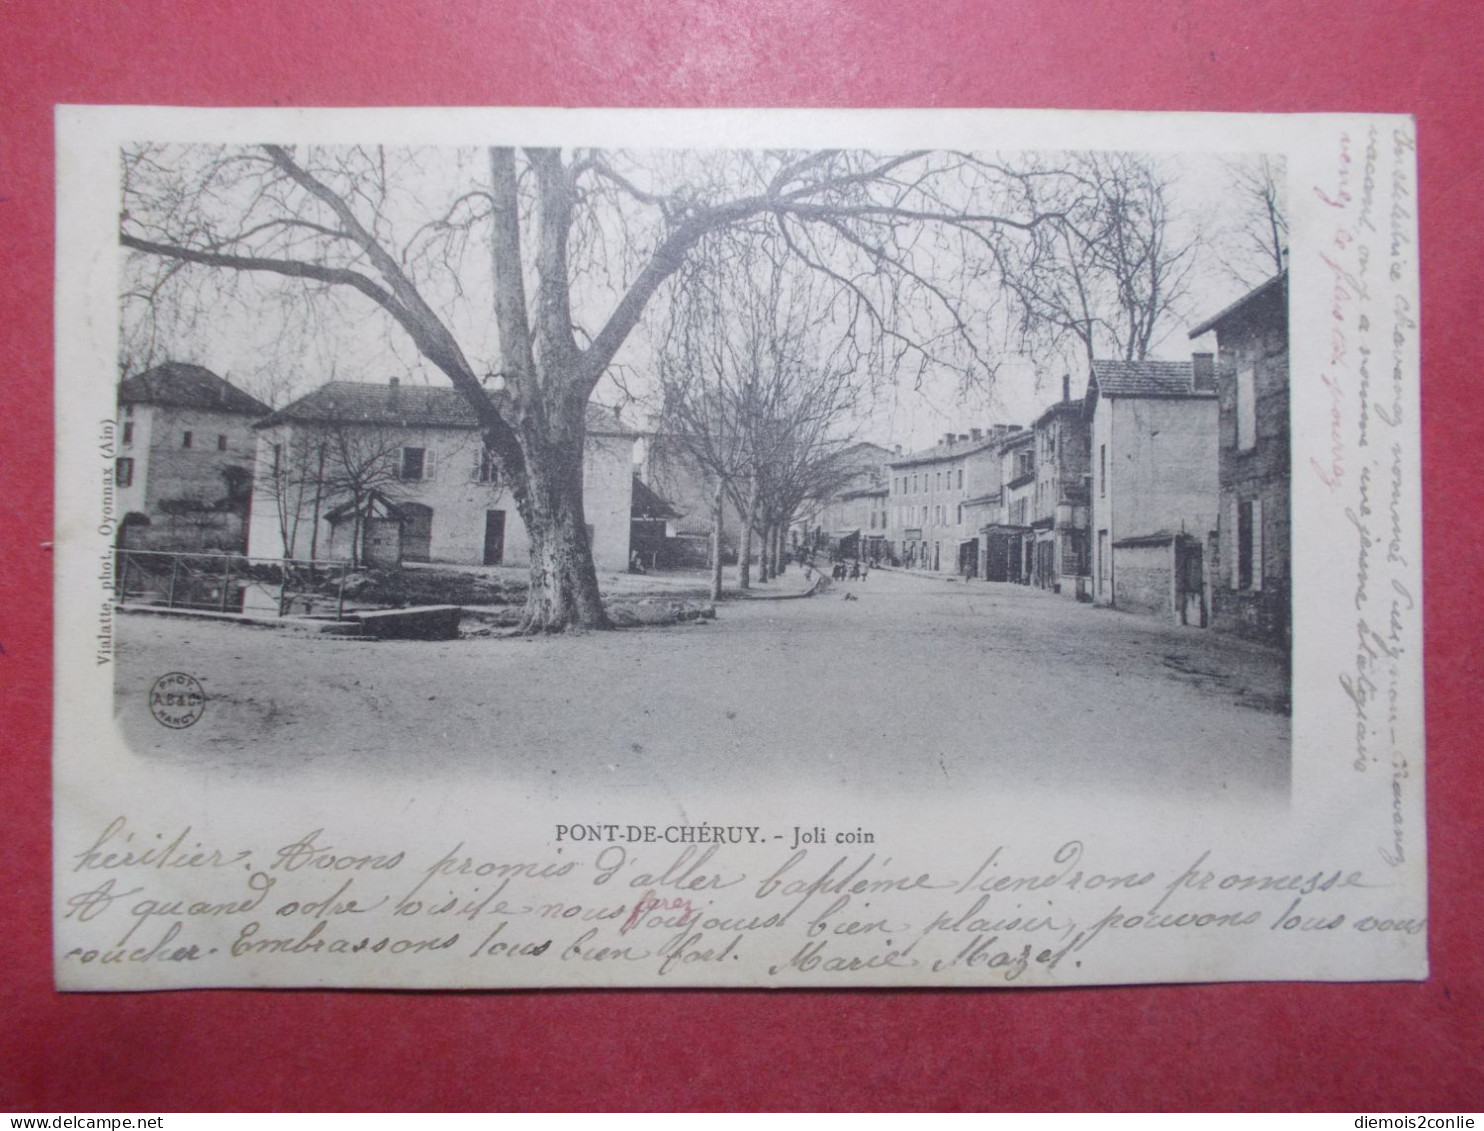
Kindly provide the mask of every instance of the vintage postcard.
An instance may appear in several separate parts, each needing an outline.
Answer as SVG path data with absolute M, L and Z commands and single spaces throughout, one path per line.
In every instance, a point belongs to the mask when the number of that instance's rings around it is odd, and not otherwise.
M 63 106 L 57 112 L 55 977 L 66 991 L 198 987 L 1023 986 L 1235 980 L 1414 980 L 1427 976 L 1415 130 L 1407 117 L 948 111 L 212 110 Z

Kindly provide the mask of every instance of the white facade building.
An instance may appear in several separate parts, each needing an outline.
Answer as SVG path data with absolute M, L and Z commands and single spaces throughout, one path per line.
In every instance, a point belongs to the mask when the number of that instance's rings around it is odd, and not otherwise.
M 482 565 L 529 564 L 529 537 L 495 461 L 485 449 L 473 410 L 454 388 L 404 385 L 330 382 L 260 421 L 249 552 L 253 556 L 344 560 L 354 557 L 375 566 L 420 561 Z M 622 572 L 629 566 L 634 446 L 639 434 L 623 426 L 614 411 L 591 405 L 583 454 L 584 509 L 597 568 Z

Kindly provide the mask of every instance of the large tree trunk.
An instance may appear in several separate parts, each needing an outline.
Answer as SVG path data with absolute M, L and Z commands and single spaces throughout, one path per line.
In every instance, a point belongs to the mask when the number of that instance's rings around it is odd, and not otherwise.
M 725 481 L 719 478 L 717 484 L 713 506 L 713 520 L 711 546 L 711 600 L 715 602 L 721 600 L 723 588 L 723 568 L 722 559 L 725 499 L 726 495 Z
M 764 583 L 772 580 L 772 565 L 770 551 L 772 528 L 769 523 L 764 522 L 759 531 L 759 580 Z
M 554 435 L 536 435 L 533 428 L 522 431 L 525 466 L 524 483 L 515 491 L 517 505 L 530 539 L 530 575 L 528 595 L 520 630 L 527 634 L 558 632 L 571 628 L 604 629 L 612 627 L 602 604 L 584 511 L 582 461 L 584 430 L 581 421 L 582 406 L 578 406 L 575 420 L 554 425 Z
M 361 534 L 363 523 L 361 511 L 361 497 L 358 490 L 353 495 L 350 569 L 355 570 L 361 569 Z
M 318 560 L 318 542 L 325 482 L 325 449 L 321 443 L 318 453 L 318 463 L 315 475 L 315 488 L 312 518 L 310 553 L 310 561 Z M 297 540 L 297 521 L 294 532 Z

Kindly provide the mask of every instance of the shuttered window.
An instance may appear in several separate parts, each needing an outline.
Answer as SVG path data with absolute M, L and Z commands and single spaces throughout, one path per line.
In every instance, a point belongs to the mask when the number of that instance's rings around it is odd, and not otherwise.
M 1255 367 L 1251 359 L 1245 359 L 1238 365 L 1236 384 L 1237 447 L 1239 451 L 1248 451 L 1256 446 L 1255 378 Z

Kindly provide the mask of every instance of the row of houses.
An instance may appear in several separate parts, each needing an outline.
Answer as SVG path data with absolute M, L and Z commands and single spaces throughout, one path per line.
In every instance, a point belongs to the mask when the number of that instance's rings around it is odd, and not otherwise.
M 169 362 L 120 383 L 115 492 L 122 513 L 121 544 L 131 549 L 244 552 L 253 557 L 353 560 L 376 567 L 421 562 L 527 565 L 530 540 L 466 401 L 452 388 L 330 381 L 277 412 L 201 366 Z M 601 569 L 623 570 L 629 566 L 635 444 L 641 436 L 610 409 L 590 407 L 583 467 L 585 508 L 595 560 Z
M 1287 278 L 1283 273 L 1191 330 L 1192 339 L 1214 332 L 1217 353 L 1196 353 L 1187 361 L 1092 361 L 1083 398 L 1072 399 L 1070 377 L 1064 379 L 1061 397 L 1028 426 L 1010 425 L 945 434 L 930 449 L 886 453 L 873 480 L 838 494 L 815 529 L 828 529 L 838 550 L 866 558 L 992 582 L 1034 585 L 1086 601 L 1160 616 L 1180 625 L 1212 625 L 1286 647 L 1290 637 L 1290 567 Z
M 1093 361 L 1082 398 L 1071 397 L 1071 385 L 1028 426 L 1002 424 L 942 436 L 931 448 L 909 453 L 861 442 L 838 454 L 844 484 L 794 531 L 795 541 L 852 556 L 991 582 L 1035 585 L 1071 597 L 1287 644 L 1290 584 L 1287 279 L 1280 274 L 1192 330 L 1192 337 L 1215 333 L 1217 353 L 1195 353 L 1189 361 Z M 451 388 L 331 381 L 276 411 L 202 367 L 171 362 L 120 383 L 115 491 L 124 519 L 121 543 L 133 548 L 242 551 L 259 558 L 352 559 L 371 565 L 429 562 L 526 565 L 529 539 L 467 402 Z M 651 442 L 636 472 L 636 447 L 645 437 L 608 408 L 590 407 L 583 463 L 584 500 L 595 560 L 602 570 L 628 569 L 636 552 L 646 564 L 703 564 L 718 492 L 692 462 Z M 740 519 L 724 500 L 724 527 L 735 534 Z

